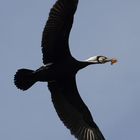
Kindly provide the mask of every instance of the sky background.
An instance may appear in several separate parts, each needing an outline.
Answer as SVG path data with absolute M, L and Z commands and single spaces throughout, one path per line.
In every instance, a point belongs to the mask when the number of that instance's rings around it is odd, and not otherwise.
M 75 21 L 71 32 L 70 41 L 70 48 L 73 55 L 79 60 L 83 60 L 94 55 L 103 55 L 117 58 L 119 62 L 113 66 L 109 64 L 99 65 L 92 65 L 80 71 L 77 76 L 77 84 L 81 96 L 89 108 L 96 122 L 107 140 L 138 140 L 140 131 L 140 0 L 79 0 L 78 8 L 75 17 Z M 30 89 L 24 92 L 19 90 L 14 86 L 13 81 L 14 75 L 17 69 L 24 68 L 36 69 L 42 65 L 42 56 L 40 44 L 43 29 L 47 19 L 49 11 L 56 0 L 41 0 L 37 1 L 31 0 L 0 0 L 0 140 L 7 140 L 73 140 L 75 139 L 64 126 L 58 117 L 54 109 L 49 92 L 47 87 L 47 83 L 37 83 Z

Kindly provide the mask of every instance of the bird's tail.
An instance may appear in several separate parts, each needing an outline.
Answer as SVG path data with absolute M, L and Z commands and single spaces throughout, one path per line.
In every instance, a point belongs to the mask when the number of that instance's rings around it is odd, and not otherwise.
M 17 88 L 21 89 L 22 90 L 26 90 L 30 88 L 36 81 L 34 77 L 33 71 L 34 72 L 33 70 L 25 69 L 19 69 L 16 73 L 14 78 L 14 82 Z

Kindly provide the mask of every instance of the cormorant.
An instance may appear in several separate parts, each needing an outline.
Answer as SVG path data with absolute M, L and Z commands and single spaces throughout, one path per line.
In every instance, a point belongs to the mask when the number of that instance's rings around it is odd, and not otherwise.
M 91 57 L 84 61 L 79 61 L 74 58 L 71 54 L 69 48 L 69 37 L 70 31 L 72 27 L 74 16 L 78 4 L 78 0 L 57 0 L 53 7 L 52 7 L 50 11 L 48 20 L 44 29 L 42 37 L 42 45 L 43 61 L 44 65 L 37 70 L 21 69 L 16 72 L 14 79 L 15 85 L 20 89 L 24 91 L 28 89 L 35 83 L 39 81 L 44 82 L 48 82 L 48 87 L 51 93 L 52 101 L 58 115 L 63 123 L 78 140 L 105 140 L 105 139 L 98 127 L 95 123 L 93 119 L 89 110 L 81 98 L 78 91 L 76 84 L 76 73 L 81 69 L 89 65 L 94 64 L 103 64 L 107 62 L 116 63 L 117 59 L 110 59 L 104 56 L 97 56 Z

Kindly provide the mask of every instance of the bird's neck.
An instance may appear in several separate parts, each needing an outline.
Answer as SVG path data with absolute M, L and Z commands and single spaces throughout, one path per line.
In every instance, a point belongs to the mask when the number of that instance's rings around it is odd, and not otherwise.
M 78 65 L 79 69 L 79 70 L 84 68 L 87 67 L 87 66 L 93 64 L 90 62 L 84 61 L 80 61 Z

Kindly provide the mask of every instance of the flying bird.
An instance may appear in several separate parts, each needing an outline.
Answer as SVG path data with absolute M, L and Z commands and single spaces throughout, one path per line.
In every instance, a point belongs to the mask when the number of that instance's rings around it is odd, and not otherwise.
M 16 87 L 24 91 L 30 88 L 34 84 L 39 81 L 42 82 L 48 82 L 48 87 L 51 93 L 51 97 L 56 111 L 59 117 L 66 127 L 70 130 L 71 134 L 75 136 L 79 140 L 105 140 L 105 139 L 98 127 L 94 121 L 90 112 L 88 108 L 83 101 L 80 96 L 77 88 L 76 81 L 76 75 L 79 70 L 89 65 L 94 64 L 103 64 L 109 62 L 112 64 L 117 62 L 117 60 L 113 58 L 109 58 L 105 56 L 94 56 L 84 61 L 79 61 L 74 58 L 71 54 L 69 47 L 69 35 L 73 24 L 74 16 L 78 4 L 78 0 L 57 0 L 53 6 L 50 11 L 49 16 L 42 35 L 42 42 L 41 42 L 43 57 L 43 63 L 45 64 L 36 70 L 23 69 L 19 69 L 16 73 L 14 77 L 14 82 Z

